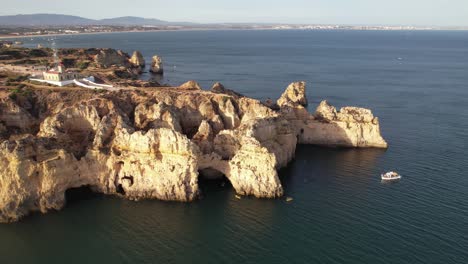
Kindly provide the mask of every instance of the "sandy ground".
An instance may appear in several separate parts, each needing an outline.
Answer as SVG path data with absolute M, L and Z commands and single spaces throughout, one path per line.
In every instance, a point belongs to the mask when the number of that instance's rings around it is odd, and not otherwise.
M 17 73 L 22 75 L 26 75 L 26 74 L 30 75 L 34 75 L 39 76 L 42 74 L 42 71 L 39 71 L 32 68 L 32 66 L 11 65 L 6 64 L 0 64 L 0 71 L 3 71 Z

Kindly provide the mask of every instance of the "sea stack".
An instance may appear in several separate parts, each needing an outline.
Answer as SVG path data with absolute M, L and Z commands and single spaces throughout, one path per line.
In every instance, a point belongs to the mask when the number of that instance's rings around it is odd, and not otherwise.
M 152 62 L 150 72 L 157 74 L 163 74 L 164 70 L 163 69 L 162 58 L 159 56 L 155 55 L 154 57 L 153 55 Z
M 130 62 L 133 66 L 143 68 L 145 67 L 145 61 L 143 56 L 140 51 L 134 51 L 134 52 L 131 58 L 130 57 Z

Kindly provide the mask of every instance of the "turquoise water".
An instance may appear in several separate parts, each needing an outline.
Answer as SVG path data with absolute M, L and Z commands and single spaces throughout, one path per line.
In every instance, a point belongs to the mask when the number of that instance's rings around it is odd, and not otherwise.
M 335 31 L 205 31 L 195 32 L 122 33 L 117 34 L 57 37 L 58 47 L 115 47 L 126 51 L 141 50 L 148 60 L 154 54 L 163 55 L 166 67 L 165 81 L 176 85 L 192 78 L 208 88 L 215 80 L 256 99 L 277 98 L 289 82 L 303 80 L 308 81 L 309 110 L 313 110 L 323 98 L 337 106 L 352 105 L 369 107 L 380 117 L 383 134 L 390 144 L 389 150 L 365 149 L 340 149 L 300 146 L 292 163 L 280 172 L 286 195 L 294 198 L 293 202 L 247 198 L 238 201 L 230 184 L 223 187 L 220 182 L 201 182 L 204 198 L 191 204 L 154 201 L 134 202 L 92 194 L 83 190 L 68 192 L 69 203 L 64 210 L 44 215 L 35 214 L 18 223 L 0 226 L 0 259 L 2 263 L 278 263 L 468 263 L 468 179 L 466 171 L 468 164 L 468 32 L 429 31 L 419 32 Z M 399 183 L 385 184 L 380 182 L 379 173 L 396 169 L 404 177 Z M 44 40 L 39 39 L 27 44 L 31 46 Z

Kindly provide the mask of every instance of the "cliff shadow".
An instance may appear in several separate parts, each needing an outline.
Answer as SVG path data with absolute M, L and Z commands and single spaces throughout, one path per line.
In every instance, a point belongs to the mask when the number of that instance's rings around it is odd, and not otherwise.
M 209 193 L 227 191 L 225 190 L 234 189 L 229 179 L 221 172 L 215 169 L 211 168 L 206 168 L 198 171 L 198 184 L 200 192 L 200 199 L 211 194 Z
M 311 145 L 331 147 L 353 147 L 353 140 L 349 137 L 344 128 L 335 123 L 318 120 L 307 126 L 301 128 L 297 135 L 298 139 L 298 144 L 305 145 Z
M 339 119 L 329 120 L 322 117 L 317 117 L 313 120 L 309 120 L 307 124 L 301 125 L 300 129 L 297 133 L 299 144 L 307 144 L 328 146 L 349 147 L 357 147 L 364 148 L 368 147 L 377 148 L 387 148 L 388 144 L 382 137 L 377 119 L 375 117 L 370 121 L 364 117 L 351 116 L 344 120 Z

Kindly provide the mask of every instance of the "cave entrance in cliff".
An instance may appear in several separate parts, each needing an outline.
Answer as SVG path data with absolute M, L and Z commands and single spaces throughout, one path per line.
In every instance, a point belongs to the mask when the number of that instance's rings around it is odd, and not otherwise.
M 84 202 L 82 201 L 92 200 L 103 196 L 103 194 L 97 193 L 91 185 L 87 185 L 75 188 L 71 188 L 67 190 L 66 190 L 65 194 L 66 206 L 72 206 L 79 203 Z
M 202 194 L 203 195 L 209 194 L 211 192 L 216 192 L 232 188 L 232 185 L 228 178 L 221 172 L 215 169 L 211 168 L 207 168 L 198 171 L 198 184 Z
M 95 133 L 91 124 L 88 120 L 82 117 L 72 117 L 74 118 L 67 119 L 64 123 L 62 128 L 63 132 L 67 135 L 69 143 L 72 147 L 74 156 L 79 160 L 84 156 L 85 156 L 88 150 L 89 146 L 91 146 L 95 136 Z

